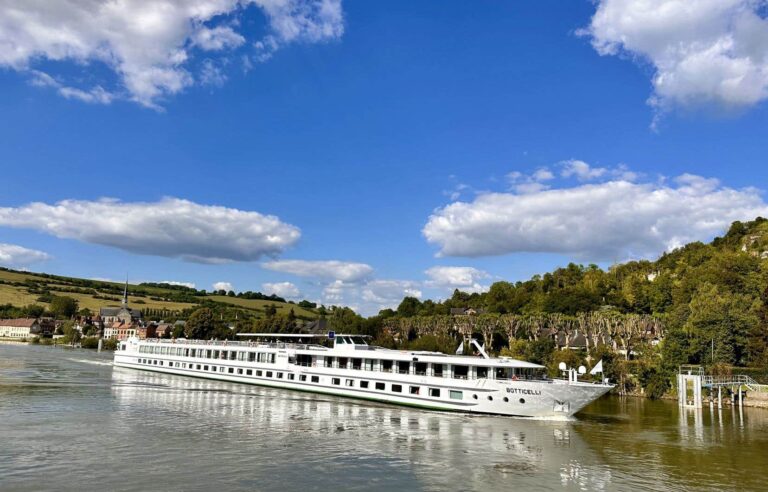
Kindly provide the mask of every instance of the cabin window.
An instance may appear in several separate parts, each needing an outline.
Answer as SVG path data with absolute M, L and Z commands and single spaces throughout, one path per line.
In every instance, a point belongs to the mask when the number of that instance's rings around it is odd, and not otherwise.
M 394 361 L 388 360 L 382 360 L 381 363 L 381 367 L 383 372 L 392 372 L 393 362 Z
M 463 398 L 463 392 L 461 391 L 450 390 L 450 398 L 453 399 L 458 400 L 462 400 Z
M 241 351 L 237 353 L 237 360 L 241 361 L 245 361 L 246 359 L 246 352 Z
M 234 372 L 234 368 L 230 368 L 232 367 L 228 368 L 228 372 L 229 374 L 233 374 Z
M 496 368 L 495 371 L 495 375 L 496 379 L 512 379 L 514 375 L 514 369 L 512 368 Z
M 283 373 L 282 372 L 278 372 L 277 374 L 276 372 L 276 377 L 280 379 L 284 378 L 283 377 Z
M 373 371 L 373 360 L 369 359 L 365 359 L 363 365 L 363 369 L 367 371 Z
M 477 366 L 476 369 L 477 378 L 480 379 L 484 379 L 489 377 L 488 367 Z
M 440 378 L 444 377 L 444 365 L 442 364 L 433 364 L 433 373 L 434 377 L 438 377 Z
M 266 373 L 266 377 L 270 378 L 273 377 L 273 372 L 271 371 L 267 371 Z
M 362 359 L 358 358 L 353 358 L 352 361 L 352 369 L 355 370 L 361 370 L 362 364 Z
M 520 404 L 525 404 L 526 402 L 524 398 L 520 398 L 519 401 Z
M 217 366 L 211 366 L 211 370 L 212 372 L 216 372 L 217 370 Z
M 254 362 L 255 360 L 256 353 L 254 352 L 248 352 L 248 362 Z
M 229 354 L 229 360 L 235 360 L 236 358 L 236 352 L 234 351 L 230 351 Z
M 296 365 L 307 367 L 310 367 L 312 364 L 312 356 L 310 355 L 302 354 L 298 354 L 296 357 Z
M 311 382 L 314 383 L 319 383 L 319 376 L 312 376 L 311 378 Z
M 299 380 L 303 382 L 305 382 L 307 380 L 307 376 L 303 374 L 299 376 Z
M 288 380 L 293 380 L 295 379 L 295 375 L 291 373 L 289 373 L 287 377 Z
M 335 367 L 335 357 L 325 357 L 325 367 L 326 367 L 330 368 Z
M 246 371 L 246 375 L 249 376 L 253 375 L 252 374 L 252 370 L 251 369 L 247 369 Z
M 263 375 L 263 371 L 259 370 L 256 370 L 256 376 L 261 377 Z
M 408 361 L 400 361 L 397 363 L 398 371 L 396 371 L 400 374 L 408 374 L 409 372 L 410 366 L 410 362 Z
M 376 382 L 378 383 L 375 383 L 375 389 L 378 390 L 382 390 L 382 391 L 386 389 L 386 387 L 385 383 L 380 382 Z
M 427 372 L 427 368 L 428 364 L 423 362 L 416 362 L 415 365 L 415 374 L 418 375 L 422 376 L 426 376 Z
M 214 350 L 213 353 L 213 358 L 215 359 L 219 359 L 220 355 L 220 351 L 218 350 Z
M 237 369 L 237 374 L 243 374 L 243 370 L 240 368 Z
M 453 377 L 457 379 L 467 379 L 468 373 L 468 366 L 456 365 L 454 366 L 453 367 Z
M 415 395 L 419 395 L 420 393 L 420 387 L 416 386 L 410 386 L 410 394 Z
M 182 363 L 182 368 L 186 369 L 187 368 L 187 364 L 186 363 Z M 145 361 L 146 363 L 146 360 Z
M 201 365 L 199 364 L 197 364 L 196 367 L 197 370 L 200 370 L 201 369 Z
M 345 384 L 348 387 L 354 387 L 354 380 L 350 379 L 346 379 Z
M 429 396 L 431 397 L 435 397 L 439 398 L 441 393 L 439 388 L 429 388 Z
M 189 355 L 190 350 L 188 349 L 184 349 L 184 356 L 186 357 L 190 356 Z
M 360 388 L 367 389 L 369 386 L 369 381 L 360 381 Z
M 487 397 L 489 401 L 493 401 L 493 396 L 488 395 L 490 396 Z
M 205 358 L 209 358 L 208 359 L 212 358 L 212 350 L 206 350 L 206 353 Z
M 338 358 L 338 368 L 343 369 L 347 369 L 348 365 L 348 359 L 343 357 L 339 357 L 341 358 Z
M 332 384 L 336 385 L 340 385 L 340 379 L 338 378 L 332 378 Z
M 393 384 L 391 388 L 393 392 L 396 392 L 401 393 L 402 391 L 402 385 L 399 385 Z
M 219 366 L 219 372 L 224 373 L 225 371 L 225 367 L 221 366 L 220 368 Z

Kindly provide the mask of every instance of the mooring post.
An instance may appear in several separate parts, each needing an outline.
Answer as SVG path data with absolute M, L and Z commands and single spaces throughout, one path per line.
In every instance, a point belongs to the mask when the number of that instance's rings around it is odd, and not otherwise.
M 738 394 L 739 406 L 741 409 L 743 402 L 743 394 L 741 385 L 740 385 L 738 390 Z
M 722 408 L 722 387 L 720 386 L 718 386 L 718 409 L 721 410 Z

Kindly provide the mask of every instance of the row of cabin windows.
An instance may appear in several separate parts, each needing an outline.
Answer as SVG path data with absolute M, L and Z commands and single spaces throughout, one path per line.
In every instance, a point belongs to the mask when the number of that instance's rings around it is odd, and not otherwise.
M 285 373 L 279 372 L 267 371 L 216 366 L 212 365 L 186 363 L 173 361 L 151 360 L 139 358 L 139 363 L 143 364 L 164 366 L 165 361 L 169 367 L 200 370 L 210 372 L 214 372 L 252 376 L 272 378 L 283 379 Z M 441 398 L 441 388 L 430 388 L 426 389 L 429 397 L 437 398 Z M 450 399 L 460 400 L 463 399 L 463 391 L 450 390 L 449 395 Z M 409 394 L 414 395 L 421 395 L 421 386 L 409 386 Z M 399 384 L 391 384 L 391 391 L 395 393 L 403 393 L 403 385 Z M 386 383 L 382 382 L 374 382 L 374 388 L 378 391 L 386 391 Z M 360 380 L 356 382 L 361 389 L 369 389 L 371 382 L 364 380 Z M 344 386 L 349 387 L 355 387 L 356 380 L 344 378 Z M 342 378 L 332 378 L 331 383 L 338 386 L 342 385 Z M 319 376 L 311 376 L 311 383 L 320 383 Z M 307 375 L 299 374 L 299 381 L 303 382 L 307 382 Z M 295 375 L 292 373 L 288 373 L 286 379 L 291 380 L 295 380 Z
M 439 364 L 422 362 L 399 361 L 341 357 L 327 357 L 319 359 L 308 354 L 300 354 L 290 361 L 299 366 L 311 366 L 357 370 L 387 372 L 402 374 L 414 374 L 420 376 L 428 376 L 459 379 L 539 379 L 542 375 L 538 370 L 517 368 L 492 368 L 480 366 L 474 366 Z M 276 353 L 229 350 L 207 349 L 199 349 L 179 347 L 155 346 L 140 346 L 139 353 L 144 353 L 184 357 L 265 363 L 276 363 Z
M 340 357 L 326 357 L 323 365 L 317 365 L 331 368 L 388 372 L 400 374 L 414 374 L 420 376 L 430 376 L 443 378 L 466 379 L 489 379 L 493 376 L 497 379 L 532 379 L 540 377 L 540 372 L 534 369 L 512 368 L 492 368 L 481 366 L 474 366 L 439 364 L 423 362 L 399 361 Z M 305 358 L 300 365 L 315 365 L 315 363 L 306 364 Z
M 201 358 L 247 362 L 274 363 L 276 359 L 276 353 L 270 353 L 246 351 L 190 348 L 146 345 L 139 348 L 140 353 L 175 356 L 180 357 Z

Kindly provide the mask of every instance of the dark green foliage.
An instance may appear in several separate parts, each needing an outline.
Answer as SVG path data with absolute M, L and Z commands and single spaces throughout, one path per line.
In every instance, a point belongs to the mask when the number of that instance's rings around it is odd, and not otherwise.
M 78 312 L 78 304 L 76 300 L 70 297 L 64 296 L 52 296 L 50 303 L 50 311 L 56 318 L 63 319 L 70 319 Z
M 185 328 L 185 337 L 189 339 L 200 339 L 204 340 L 212 338 L 213 333 L 215 328 L 214 315 L 213 311 L 209 308 L 200 308 L 192 313 L 186 323 Z

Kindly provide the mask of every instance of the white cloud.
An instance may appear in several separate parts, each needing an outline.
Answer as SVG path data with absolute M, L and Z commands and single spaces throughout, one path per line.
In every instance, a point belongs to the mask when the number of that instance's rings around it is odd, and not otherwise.
M 192 282 L 188 282 L 172 281 L 165 280 L 158 283 L 161 283 L 176 286 L 180 286 L 187 287 L 192 289 L 196 288 L 196 284 Z
M 508 193 L 485 193 L 471 202 L 455 202 L 435 211 L 422 231 L 426 239 L 440 248 L 439 255 L 474 257 L 524 252 L 551 252 L 571 255 L 588 260 L 612 260 L 630 257 L 648 257 L 695 240 L 705 240 L 724 231 L 733 220 L 750 220 L 760 215 L 768 216 L 768 207 L 756 189 L 735 189 L 722 186 L 717 180 L 686 174 L 675 179 L 674 184 L 636 183 L 620 180 L 520 195 Z
M 590 181 L 601 177 L 605 175 L 607 171 L 605 168 L 596 168 L 592 167 L 587 163 L 581 160 L 575 159 L 570 159 L 561 163 L 563 167 L 560 175 L 566 178 L 574 176 L 581 181 Z
M 108 246 L 139 254 L 181 258 L 185 260 L 206 263 L 220 263 L 232 261 L 251 261 L 267 256 L 279 254 L 299 239 L 301 233 L 297 227 L 283 222 L 274 216 L 219 206 L 202 205 L 186 200 L 174 198 L 165 198 L 157 202 L 122 202 L 110 199 L 95 201 L 65 200 L 52 205 L 37 202 L 19 207 L 0 208 L 0 226 L 34 229 L 59 237 Z
M 218 291 L 223 290 L 228 292 L 230 291 L 234 291 L 234 286 L 230 282 L 218 281 L 220 282 L 215 282 L 212 286 L 214 291 Z
M 50 255 L 42 251 L 31 249 L 16 245 L 4 243 L 0 243 L 0 264 L 8 266 L 25 266 L 34 263 L 45 261 L 51 259 Z
M 374 303 L 382 307 L 389 307 L 393 305 L 397 305 L 406 296 L 418 298 L 420 299 L 423 295 L 418 283 L 416 282 L 404 280 L 372 280 L 365 285 L 362 291 L 362 299 L 367 302 Z
M 530 175 L 525 174 L 518 171 L 512 171 L 506 175 L 506 179 L 510 184 L 512 189 L 518 193 L 534 193 L 550 188 L 544 181 L 554 180 L 555 176 L 548 168 L 544 167 L 538 169 Z M 451 198 L 455 200 L 457 198 Z
M 249 7 L 256 6 L 266 15 L 268 27 L 262 40 L 253 39 L 254 56 L 264 59 L 262 45 L 268 47 L 270 56 L 283 45 L 294 42 L 318 42 L 339 38 L 343 33 L 343 14 L 340 0 L 144 0 L 138 1 L 116 0 L 67 0 L 55 2 L 43 0 L 0 0 L 0 67 L 7 67 L 22 72 L 31 72 L 47 61 L 69 62 L 86 74 L 96 73 L 88 66 L 96 64 L 108 67 L 116 76 L 118 81 L 113 88 L 91 87 L 75 87 L 49 76 L 55 88 L 63 95 L 91 102 L 108 103 L 116 97 L 124 97 L 149 107 L 157 107 L 158 99 L 178 93 L 195 82 L 189 70 L 195 55 L 195 48 L 211 52 L 228 52 L 244 45 L 247 41 L 244 32 L 238 32 L 238 20 Z
M 729 108 L 738 108 L 751 106 L 768 98 L 768 22 L 765 18 L 766 1 L 760 0 L 597 0 L 597 10 L 588 27 L 578 32 L 590 37 L 593 47 L 602 55 L 624 55 L 650 62 L 656 70 L 652 79 L 654 94 L 649 101 L 654 106 L 664 109 L 674 105 L 687 106 L 710 103 Z
M 487 272 L 471 267 L 439 266 L 434 266 L 424 272 L 430 279 L 425 283 L 431 287 L 453 290 L 458 289 L 465 292 L 483 292 L 487 290 L 488 286 L 481 285 L 480 281 L 491 277 Z
M 373 272 L 373 268 L 368 264 L 332 260 L 322 261 L 296 260 L 278 260 L 264 263 L 261 266 L 269 270 L 305 277 L 310 277 L 327 280 L 338 280 L 344 282 L 358 282 L 370 276 Z
M 284 281 L 286 282 L 266 283 L 262 284 L 263 293 L 268 294 L 273 294 L 286 299 L 295 299 L 300 297 L 301 293 L 297 286 L 290 282 Z

